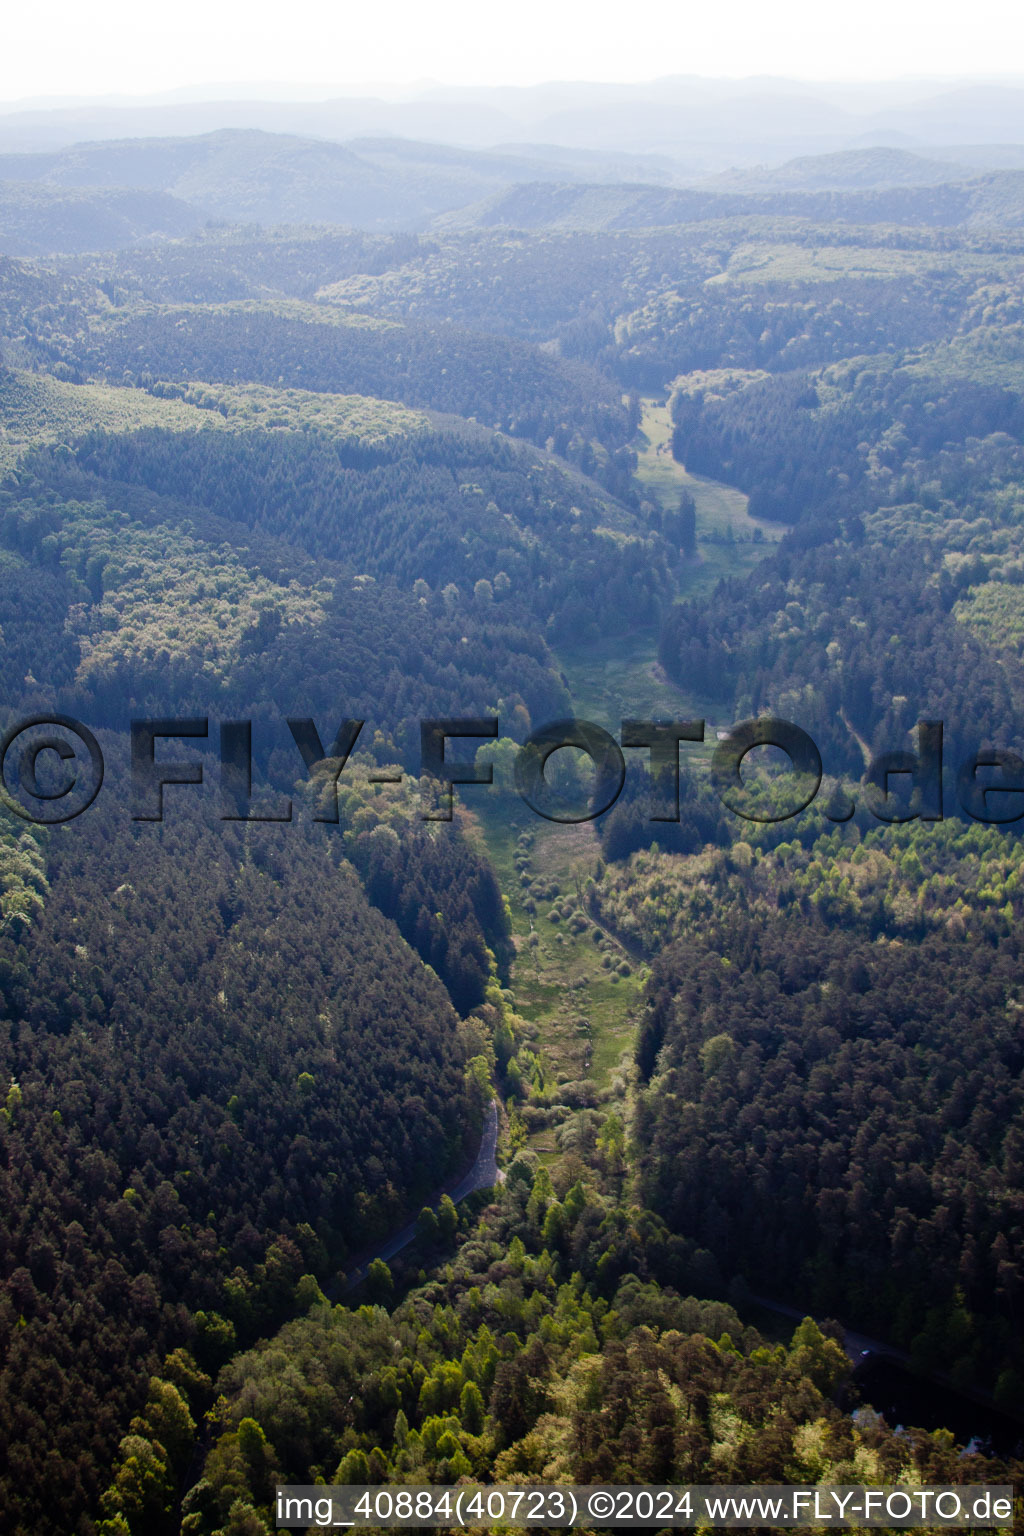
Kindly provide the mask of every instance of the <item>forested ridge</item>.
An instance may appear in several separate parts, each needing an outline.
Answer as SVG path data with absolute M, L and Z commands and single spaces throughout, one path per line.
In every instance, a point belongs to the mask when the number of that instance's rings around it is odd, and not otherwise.
M 1021 1383 L 1015 1315 L 1020 1276 L 1021 1029 L 1016 984 L 1021 897 L 1019 840 L 1002 829 L 956 825 L 883 828 L 860 815 L 849 827 L 751 828 L 752 840 L 686 862 L 655 850 L 638 856 L 595 888 L 595 908 L 605 922 L 630 934 L 655 960 L 636 1054 L 645 1087 L 637 1120 L 642 1186 L 650 1204 L 758 1288 L 800 1296 L 901 1342 L 924 1368 L 987 1383 L 1011 1403 Z
M 8 562 L 38 594 L 29 610 L 11 593 L 20 615 L 11 637 L 20 661 L 9 680 L 12 700 L 29 698 L 23 678 L 39 675 L 68 707 L 99 710 L 99 723 L 123 727 L 126 707 L 272 709 L 275 713 L 338 710 L 369 719 L 391 751 L 418 752 L 418 716 L 520 707 L 540 722 L 565 709 L 565 692 L 544 638 L 609 620 L 631 599 L 638 618 L 655 619 L 669 591 L 665 541 L 591 483 L 515 445 L 449 429 L 399 434 L 395 443 L 342 439 L 324 428 L 310 396 L 282 397 L 279 416 L 273 395 L 239 430 L 160 430 L 87 434 L 66 447 L 32 449 L 1 493 Z
M 1009 1401 L 1022 1379 L 1014 1311 L 1020 1284 L 1020 1022 L 1014 990 L 1019 961 L 1012 934 L 993 945 L 951 940 L 949 928 L 914 945 L 869 943 L 845 933 L 823 933 L 802 914 L 786 919 L 735 922 L 704 946 L 673 947 L 660 958 L 651 985 L 652 1011 L 639 1048 L 652 1081 L 638 1124 L 647 1199 L 674 1225 L 711 1249 L 725 1268 L 776 1295 L 800 1294 L 819 1308 L 883 1332 L 912 1351 L 920 1364 L 991 1384 Z
M 1024 435 L 1022 257 L 1012 175 L 973 183 L 766 194 L 541 185 L 420 233 L 235 225 L 121 251 L 0 263 L 0 712 L 3 723 L 60 710 L 100 731 L 109 769 L 103 797 L 68 825 L 40 828 L 0 811 L 0 981 L 4 1522 L 18 1536 L 261 1536 L 277 1481 L 1019 1482 L 1024 1111 L 1019 938 L 1024 901 L 1018 828 L 973 823 L 954 794 L 958 763 L 984 744 L 1024 752 Z M 634 752 L 615 808 L 568 831 L 525 811 L 507 773 L 531 730 L 577 712 L 620 732 L 623 719 L 707 719 L 706 742 L 682 745 L 679 822 L 653 821 L 647 752 Z M 727 811 L 707 775 L 717 730 L 765 711 L 798 723 L 819 745 L 828 777 L 814 806 L 792 821 L 756 825 Z M 944 721 L 947 820 L 881 824 L 863 782 L 866 757 L 912 748 L 919 719 Z M 202 759 L 205 783 L 168 787 L 163 825 L 130 821 L 124 731 L 137 716 L 209 718 L 206 740 L 161 743 L 159 755 Z M 841 1342 L 844 1324 L 903 1348 L 936 1397 L 932 1422 L 904 1432 L 869 1410 Z M 420 720 L 497 715 L 502 741 L 448 742 L 448 759 L 497 764 L 495 786 L 459 790 L 451 824 L 421 818 Z M 251 718 L 257 803 L 294 802 L 291 824 L 219 820 L 217 730 Z M 303 762 L 285 722 L 313 717 L 326 754 L 342 720 L 365 721 L 337 788 L 337 824 L 314 821 L 328 768 Z M 435 1195 L 472 1160 L 491 1093 L 501 1100 L 501 1187 L 458 1206 Z M 998 1444 L 969 1450 L 942 1426 L 958 1390 L 1006 1414 Z M 426 1200 L 414 1242 L 345 1293 L 343 1273 L 407 1224 Z M 755 1308 L 754 1291 L 809 1316 L 786 1338 Z M 639 228 L 643 210 L 672 210 L 686 223 Z
M 463 1082 L 465 1052 L 448 996 L 367 903 L 351 870 L 281 829 L 275 843 L 207 824 L 182 801 L 166 826 L 133 828 L 116 815 L 50 831 L 45 841 L 46 897 L 30 923 L 8 923 L 1 941 L 7 1106 L 3 1121 L 6 1297 L 4 1301 L 6 1522 L 15 1530 L 41 1507 L 72 1527 L 94 1503 L 98 1483 L 158 1356 L 188 1342 L 207 1368 L 287 1311 L 302 1273 L 324 1273 L 455 1163 L 472 1122 Z

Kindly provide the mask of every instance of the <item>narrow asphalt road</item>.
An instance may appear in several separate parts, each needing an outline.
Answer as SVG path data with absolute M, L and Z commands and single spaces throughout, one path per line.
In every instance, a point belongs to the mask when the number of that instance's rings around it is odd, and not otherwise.
M 485 1118 L 479 1151 L 471 1169 L 452 1186 L 446 1186 L 436 1191 L 427 1204 L 436 1206 L 444 1193 L 448 1193 L 454 1204 L 458 1204 L 476 1190 L 493 1187 L 503 1181 L 504 1176 L 497 1166 L 496 1157 L 498 1130 L 498 1114 L 496 1100 L 492 1099 Z M 347 1274 L 343 1285 L 334 1284 L 326 1289 L 328 1299 L 334 1301 L 342 1294 L 352 1290 L 365 1279 L 371 1264 L 378 1258 L 387 1262 L 411 1243 L 417 1235 L 418 1227 L 415 1219 L 396 1232 L 373 1252 L 359 1256 L 356 1266 Z
M 503 1181 L 504 1176 L 498 1168 L 496 1160 L 498 1129 L 497 1102 L 492 1099 L 485 1119 L 478 1156 L 471 1169 L 449 1194 L 456 1205 L 477 1189 L 493 1187 Z
M 882 1341 L 843 1328 L 846 1352 L 854 1363 L 860 1363 L 864 1356 L 871 1355 L 891 1360 L 903 1366 L 910 1366 L 911 1358 L 908 1353 Z M 805 1311 L 778 1303 L 756 1294 L 751 1294 L 751 1300 L 765 1309 L 799 1323 L 809 1314 Z

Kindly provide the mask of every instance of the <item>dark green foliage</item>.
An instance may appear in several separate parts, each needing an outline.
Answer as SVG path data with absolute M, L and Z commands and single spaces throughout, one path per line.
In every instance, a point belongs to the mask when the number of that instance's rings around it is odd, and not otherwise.
M 972 622 L 976 588 L 1003 595 L 1016 580 L 1017 515 L 1014 494 L 1024 463 L 1024 403 L 1008 388 L 899 368 L 879 359 L 821 375 L 787 374 L 705 398 L 702 391 L 677 396 L 675 449 L 692 467 L 721 474 L 751 489 L 751 511 L 798 524 L 748 581 L 724 584 L 711 600 L 673 607 L 661 636 L 661 658 L 671 675 L 709 694 L 733 701 L 737 715 L 799 707 L 799 723 L 814 736 L 831 771 L 862 772 L 865 751 L 894 750 L 917 719 L 944 720 L 948 758 L 954 767 L 983 743 L 1017 741 L 1024 714 L 1017 673 L 991 645 L 1003 621 L 1012 640 L 1012 617 L 1000 621 L 998 601 L 990 605 L 996 623 L 984 634 Z
M 745 1274 L 753 1287 L 834 1313 L 904 1343 L 923 1366 L 992 1385 L 1003 1370 L 1024 1365 L 1014 1320 L 1021 1286 L 1021 1149 L 1024 1144 L 1024 1056 L 1020 1037 L 1019 943 L 1015 933 L 993 945 L 935 936 L 912 945 L 865 942 L 798 912 L 785 917 L 733 918 L 700 940 L 669 947 L 656 965 L 637 1059 L 650 1082 L 638 1123 L 645 1197 L 675 1227 L 711 1250 L 726 1272 Z
M 650 774 L 630 763 L 623 790 L 611 811 L 599 819 L 597 827 L 604 856 L 613 861 L 628 859 L 631 854 L 655 844 L 664 851 L 685 854 L 697 853 L 705 844 L 722 844 L 730 841 L 733 825 L 719 801 L 681 761 L 679 769 L 679 821 L 653 821 L 651 815 L 656 806 L 651 794 Z M 663 798 L 671 802 L 671 789 L 666 786 Z
M 498 886 L 491 868 L 461 840 L 446 836 L 431 837 L 424 832 L 404 837 L 383 837 L 371 832 L 357 837 L 349 855 L 361 874 L 370 900 L 397 923 L 404 937 L 444 981 L 456 1007 L 464 1014 L 483 1003 L 495 960 L 507 969 L 511 951 L 507 919 Z
M 791 523 L 853 517 L 877 506 L 887 490 L 897 487 L 903 462 L 931 458 L 950 445 L 999 433 L 1020 437 L 1024 429 L 1024 404 L 1014 391 L 968 380 L 922 378 L 894 369 L 882 359 L 876 371 L 869 364 L 819 379 L 801 372 L 750 382 L 734 392 L 706 400 L 702 390 L 675 396 L 673 452 L 693 471 L 726 479 L 751 493 L 750 515 Z M 889 433 L 897 412 L 902 430 L 886 447 L 875 475 L 862 445 Z M 828 386 L 824 399 L 819 396 L 822 383 Z
M 681 242 L 673 232 L 596 233 L 591 231 L 553 232 L 537 237 L 504 230 L 497 232 L 434 233 L 420 238 L 416 252 L 404 252 L 402 262 L 363 266 L 358 277 L 341 271 L 322 296 L 326 299 L 394 319 L 415 315 L 434 322 L 451 321 L 487 333 L 539 341 L 557 338 L 562 356 L 602 363 L 614 355 L 613 323 L 625 303 L 639 305 L 670 276 L 677 280 L 700 281 L 714 270 L 715 255 L 724 242 L 720 233 Z
M 261 827 L 255 836 L 204 824 L 181 799 L 166 826 L 130 827 L 123 806 L 93 813 L 49 843 L 49 893 L 44 914 L 17 944 L 9 931 L 0 938 L 0 981 L 6 1025 L 1 1072 L 19 1085 L 18 1101 L 2 1119 L 5 1295 L 0 1316 L 5 1364 L 0 1385 L 6 1468 L 4 1526 L 27 1529 L 42 1504 L 69 1529 L 93 1506 L 116 1446 L 163 1352 L 189 1340 L 207 1367 L 290 1312 L 301 1274 L 324 1271 L 438 1182 L 460 1151 L 467 1113 L 462 1056 L 449 999 L 383 919 L 368 908 L 353 875 L 307 837 Z M 59 1462 L 35 1454 L 39 1438 L 59 1453 Z
M 378 1303 L 385 1303 L 390 1299 L 393 1289 L 393 1279 L 388 1265 L 381 1258 L 375 1258 L 370 1264 L 366 1281 L 367 1293 L 371 1301 Z
M 824 365 L 856 355 L 892 352 L 953 336 L 972 285 L 947 267 L 916 274 L 912 285 L 903 277 L 845 278 L 839 281 L 735 282 L 719 285 L 682 284 L 659 295 L 630 319 L 628 341 L 617 363 L 621 378 L 639 388 L 663 388 L 677 376 L 698 370 L 726 367 L 782 373 Z
M 975 215 L 986 224 L 1018 229 L 1024 217 L 1024 173 L 1009 170 L 943 185 L 865 190 L 790 190 L 771 193 L 734 193 L 698 188 L 668 188 L 630 184 L 603 186 L 564 186 L 532 182 L 500 192 L 480 206 L 453 216 L 448 222 L 472 229 L 512 228 L 519 231 L 578 230 L 616 231 L 687 225 L 710 220 L 749 219 L 799 220 L 828 225 L 834 223 L 865 226 L 893 224 L 943 228 L 969 224 Z
M 409 234 L 373 235 L 345 229 L 317 230 L 276 229 L 263 231 L 254 241 L 252 229 L 228 231 L 209 229 L 190 241 L 134 250 L 112 258 L 109 254 L 77 264 L 81 271 L 95 274 L 115 304 L 138 298 L 159 303 L 217 303 L 265 296 L 268 291 L 303 299 L 312 298 L 322 286 L 356 273 L 370 275 L 404 264 L 432 244 Z
M 941 579 L 941 565 L 931 552 L 905 543 L 890 553 L 879 547 L 860 549 L 829 539 L 806 551 L 791 546 L 769 561 L 749 584 L 733 583 L 717 593 L 713 604 L 675 607 L 661 637 L 661 655 L 670 674 L 724 698 L 736 698 L 736 715 L 748 715 L 775 704 L 814 738 L 829 771 L 864 772 L 863 740 L 873 753 L 904 747 L 909 729 L 921 718 L 944 721 L 947 760 L 953 768 L 985 742 L 1018 740 L 1024 709 L 1018 678 L 951 611 L 952 595 Z
M 213 699 L 242 713 L 266 707 L 285 712 L 343 711 L 374 721 L 404 753 L 418 749 L 417 717 L 482 712 L 503 698 L 509 713 L 521 702 L 538 722 L 564 713 L 565 694 L 537 625 L 553 636 L 609 622 L 626 610 L 633 622 L 654 619 L 669 585 L 660 547 L 643 537 L 628 514 L 550 462 L 482 434 L 425 434 L 377 448 L 307 433 L 147 432 L 89 437 L 76 452 L 41 450 L 30 456 L 18 483 L 0 494 L 6 545 L 28 562 L 22 579 L 37 593 L 28 613 L 10 592 L 15 667 L 8 680 L 13 703 L 30 671 L 81 708 L 87 698 L 111 724 L 121 724 L 125 705 L 204 710 Z M 126 645 L 112 631 L 128 624 L 149 630 L 149 643 Z M 223 596 L 219 626 L 189 598 Z M 479 581 L 492 580 L 493 603 L 483 607 L 470 596 Z M 169 555 L 185 568 L 173 587 L 161 577 Z M 105 633 L 83 666 L 82 633 Z M 409 589 L 426 580 L 429 598 L 423 603 Z M 59 616 L 84 603 L 72 626 Z
M 503 698 L 510 712 L 521 702 L 540 721 L 565 711 L 565 694 L 543 639 L 529 630 L 525 598 L 498 604 L 488 613 L 462 610 L 457 591 L 422 604 L 408 589 L 431 557 L 416 558 L 417 511 L 404 541 L 392 525 L 393 547 L 380 534 L 380 518 L 393 508 L 396 525 L 417 471 L 414 456 L 398 471 L 342 472 L 334 455 L 280 455 L 261 458 L 259 439 L 240 438 L 237 450 L 205 455 L 185 437 L 124 446 L 92 442 L 87 477 L 64 457 L 42 455 L 34 461 L 35 476 L 0 497 L 7 547 L 19 555 L 17 584 L 4 584 L 0 618 L 11 638 L 6 697 L 13 706 L 33 697 L 23 681 L 29 675 L 95 723 L 123 727 L 127 711 L 310 714 L 333 721 L 345 714 L 369 720 L 368 741 L 380 729 L 384 750 L 418 764 L 420 716 L 484 713 Z M 206 474 L 208 502 L 258 519 L 259 506 L 229 499 L 233 483 L 258 485 L 257 469 L 277 463 L 280 492 L 266 488 L 275 528 L 287 526 L 283 502 L 333 461 L 352 514 L 347 540 L 326 493 L 308 528 L 291 527 L 291 543 L 161 495 L 100 477 L 101 456 L 119 452 L 118 473 L 143 472 L 149 446 L 153 477 L 187 484 L 187 466 Z M 610 542 L 593 539 L 591 560 L 580 561 L 580 580 L 601 561 L 611 595 L 627 582 L 629 565 Z M 459 519 L 448 538 L 469 525 L 472 504 L 450 470 L 438 486 L 436 507 Z M 322 539 L 345 564 L 313 560 L 301 545 Z M 497 548 L 525 584 L 535 560 Z M 441 523 L 437 570 L 467 581 L 466 572 L 444 559 Z M 361 557 L 381 573 L 378 581 L 355 578 L 352 564 Z M 481 537 L 469 574 L 494 568 Z M 117 632 L 128 625 L 149 631 L 149 643 L 126 643 Z M 490 544 L 508 536 L 504 519 L 494 516 Z M 171 553 L 181 578 L 169 585 L 162 574 Z M 302 768 L 289 745 L 287 784 Z M 212 623 L 208 601 L 216 593 L 223 621 Z M 510 472 L 504 483 L 521 491 L 523 481 Z M 394 586 L 396 572 L 409 580 L 405 591 Z M 404 542 L 409 571 L 400 570 Z
M 641 618 L 651 618 L 667 583 L 656 550 L 639 538 L 637 525 L 593 486 L 567 475 L 562 467 L 489 434 L 440 430 L 377 446 L 336 441 L 321 433 L 176 433 L 151 430 L 128 435 L 98 434 L 79 444 L 73 464 L 52 454 L 34 456 L 25 468 L 65 495 L 102 495 L 153 520 L 166 497 L 170 516 L 206 510 L 215 516 L 289 542 L 316 559 L 338 562 L 409 588 L 420 577 L 439 590 L 453 582 L 462 592 L 504 570 L 510 581 L 513 612 L 528 611 L 561 627 L 573 599 L 598 590 L 610 614 L 629 592 Z M 604 532 L 607 520 L 633 535 L 620 546 Z

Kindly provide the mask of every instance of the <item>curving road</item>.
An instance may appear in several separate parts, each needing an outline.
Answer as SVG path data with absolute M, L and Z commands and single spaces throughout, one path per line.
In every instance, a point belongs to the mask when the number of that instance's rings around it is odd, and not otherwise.
M 854 1364 L 859 1364 L 864 1357 L 870 1355 L 890 1360 L 904 1367 L 911 1367 L 911 1358 L 908 1353 L 883 1341 L 858 1333 L 847 1330 L 844 1325 L 844 1340 L 846 1352 Z M 774 1302 L 759 1294 L 751 1293 L 751 1300 L 760 1307 L 798 1323 L 811 1314 L 793 1307 Z
M 493 1187 L 504 1180 L 504 1173 L 497 1167 L 496 1157 L 498 1130 L 497 1102 L 492 1098 L 485 1120 L 478 1155 L 471 1169 L 455 1187 L 449 1191 L 451 1199 L 457 1204 L 478 1189 Z
M 446 1192 L 456 1205 L 478 1189 L 491 1188 L 504 1181 L 504 1173 L 497 1167 L 496 1156 L 498 1129 L 497 1101 L 492 1098 L 484 1123 L 478 1155 L 470 1169 L 455 1185 L 442 1187 L 425 1203 L 435 1207 Z M 374 1251 L 358 1256 L 356 1266 L 347 1274 L 343 1285 L 334 1284 L 325 1290 L 328 1300 L 337 1300 L 340 1295 L 352 1290 L 365 1279 L 371 1264 L 378 1258 L 387 1262 L 411 1243 L 419 1232 L 416 1218 L 396 1232 Z

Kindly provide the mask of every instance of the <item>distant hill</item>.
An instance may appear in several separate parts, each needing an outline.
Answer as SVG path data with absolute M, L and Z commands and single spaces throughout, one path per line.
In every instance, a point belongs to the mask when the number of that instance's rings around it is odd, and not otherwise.
M 1024 223 L 1024 170 L 995 173 L 981 178 L 971 184 L 971 211 L 967 223 L 972 226 L 1019 227 Z
M 1024 171 L 1014 168 L 977 174 L 971 166 L 921 156 L 904 149 L 872 147 L 792 160 L 779 166 L 735 171 L 689 186 L 677 184 L 670 160 L 591 150 L 561 150 L 551 145 L 483 151 L 389 137 L 363 137 L 346 143 L 252 130 L 226 130 L 195 137 L 132 139 L 84 143 L 55 151 L 0 156 L 0 252 L 17 256 L 123 249 L 184 236 L 206 226 L 326 226 L 380 235 L 454 229 L 637 230 L 751 215 L 868 224 L 1018 227 L 1024 219 Z
M 1024 144 L 979 143 L 950 146 L 944 146 L 938 153 L 943 160 L 971 167 L 978 171 L 1024 169 Z
M 684 185 L 693 178 L 679 160 L 669 155 L 632 153 L 575 147 L 556 144 L 525 142 L 495 146 L 502 153 L 513 153 L 560 168 L 559 179 L 566 179 L 562 171 L 571 171 L 581 181 L 600 182 L 634 181 L 647 184 Z
M 291 100 L 280 90 L 268 101 L 266 87 L 253 86 L 249 99 L 126 98 L 122 101 L 87 100 L 65 105 L 40 104 L 0 113 L 0 150 L 52 150 L 84 141 L 209 134 L 224 129 L 253 130 L 347 142 L 358 136 L 396 136 L 486 148 L 498 144 L 545 143 L 591 152 L 672 157 L 689 176 L 876 144 L 899 144 L 935 158 L 943 144 L 1024 143 L 1024 91 L 1015 83 L 901 81 L 840 84 L 763 78 L 728 80 L 678 75 L 637 83 L 552 82 L 524 88 L 428 88 L 397 100 L 339 95 L 317 101 Z M 605 179 L 621 179 L 622 169 Z
M 379 231 L 424 228 L 436 215 L 475 202 L 521 181 L 589 180 L 615 173 L 614 157 L 596 156 L 594 169 L 570 151 L 563 162 L 548 153 L 534 159 L 517 152 L 482 152 L 395 138 L 363 138 L 346 145 L 318 139 L 253 131 L 227 130 L 195 137 L 138 139 L 85 143 L 52 152 L 0 156 L 0 179 L 50 189 L 137 189 L 169 195 L 195 210 L 193 224 L 211 219 L 236 223 L 341 225 Z M 84 247 L 38 244 L 5 247 L 12 252 Z M 131 242 L 113 238 L 107 243 L 120 246 Z M 140 233 L 165 233 L 162 228 Z
M 742 217 L 799 218 L 817 222 L 837 221 L 854 224 L 924 225 L 930 227 L 990 226 L 1018 229 L 1024 222 L 1024 172 L 1006 171 L 956 182 L 860 189 L 782 190 L 774 192 L 721 192 L 702 187 L 676 189 L 628 184 L 598 186 L 523 184 L 472 207 L 438 219 L 437 227 L 446 229 L 589 230 L 636 230 Z
M 903 149 L 887 147 L 872 147 L 816 156 L 800 157 L 778 166 L 730 170 L 708 179 L 704 184 L 709 189 L 726 192 L 770 192 L 780 190 L 819 190 L 878 189 L 903 186 L 924 186 L 963 181 L 965 174 L 963 163 L 930 159 Z
M 0 251 L 11 256 L 36 256 L 53 253 L 76 254 L 93 251 L 123 249 L 142 242 L 177 238 L 192 234 L 202 226 L 206 217 L 185 202 L 163 192 L 129 189 L 65 188 L 30 183 L 0 180 Z

